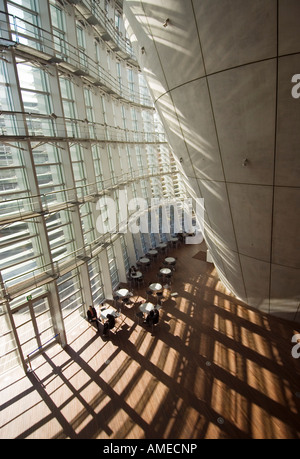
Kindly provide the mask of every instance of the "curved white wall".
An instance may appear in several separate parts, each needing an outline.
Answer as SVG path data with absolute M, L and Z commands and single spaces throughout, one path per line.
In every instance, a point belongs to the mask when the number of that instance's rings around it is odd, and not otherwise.
M 265 311 L 293 320 L 300 300 L 300 230 L 299 206 L 300 198 L 299 182 L 300 172 L 300 100 L 292 97 L 292 76 L 300 73 L 300 2 L 296 0 L 221 0 L 124 0 L 124 11 L 129 23 L 128 31 L 141 67 L 145 75 L 176 155 L 184 160 L 182 164 L 196 195 L 205 199 L 205 238 L 221 279 L 238 297 L 249 304 Z M 166 27 L 162 26 L 168 17 L 170 22 Z

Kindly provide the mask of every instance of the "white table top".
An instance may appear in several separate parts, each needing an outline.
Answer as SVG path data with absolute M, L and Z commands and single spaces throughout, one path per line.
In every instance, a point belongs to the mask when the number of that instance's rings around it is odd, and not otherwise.
M 173 263 L 177 260 L 175 258 L 171 257 L 167 257 L 165 260 L 166 263 Z
M 163 268 L 160 270 L 160 274 L 161 273 L 165 275 L 171 274 L 172 270 L 171 272 L 171 269 L 167 268 Z
M 154 249 L 152 249 L 147 252 L 151 255 L 155 255 L 158 254 L 158 251 Z
M 138 271 L 136 272 L 131 274 L 131 278 L 135 279 L 137 278 L 141 278 L 143 276 L 142 272 Z
M 123 297 L 124 298 L 130 295 L 131 295 L 130 291 L 126 289 L 121 289 L 117 291 L 116 290 L 116 295 L 120 297 Z
M 161 290 L 162 290 L 162 285 L 158 283 L 154 283 L 149 285 L 150 290 L 157 292 Z
M 105 318 L 106 320 L 107 315 L 110 314 L 114 316 L 114 317 L 118 317 L 118 315 L 119 315 L 115 309 L 111 308 L 107 308 L 107 309 L 100 311 L 100 318 L 104 320 Z
M 152 310 L 155 309 L 155 305 L 153 303 L 147 302 L 142 304 L 139 307 L 140 311 L 144 313 L 148 313 Z
M 150 261 L 150 259 L 145 257 L 141 258 L 139 261 L 142 263 L 149 263 Z
M 178 242 L 178 238 L 176 237 L 172 237 L 170 240 L 173 242 Z
M 160 248 L 166 248 L 167 246 L 167 244 L 165 243 L 161 243 L 157 246 Z

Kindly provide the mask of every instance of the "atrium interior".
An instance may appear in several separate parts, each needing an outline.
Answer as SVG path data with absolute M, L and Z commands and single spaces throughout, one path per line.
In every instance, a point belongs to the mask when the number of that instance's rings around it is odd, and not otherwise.
M 291 77 L 300 72 L 300 37 L 296 22 L 300 4 L 295 0 L 252 1 L 222 0 L 222 7 L 213 9 L 209 0 L 0 0 L 0 342 L 1 438 L 195 439 L 208 438 L 300 438 L 300 377 L 299 204 L 299 128 L 300 97 L 293 97 Z M 159 322 L 151 327 L 145 322 L 148 304 L 159 311 Z M 115 311 L 116 326 L 104 336 L 105 311 Z M 95 328 L 86 315 L 90 305 L 95 306 L 100 325 Z M 140 274 L 132 275 L 130 267 L 135 266 Z M 244 21 L 254 24 L 243 31 Z

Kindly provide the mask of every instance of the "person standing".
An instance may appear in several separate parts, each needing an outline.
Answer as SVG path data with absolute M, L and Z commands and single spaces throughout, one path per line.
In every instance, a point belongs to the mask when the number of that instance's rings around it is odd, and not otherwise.
M 94 307 L 90 305 L 88 311 L 87 310 L 88 321 L 91 323 L 96 325 L 99 333 L 100 331 L 100 327 L 97 315 L 96 309 Z

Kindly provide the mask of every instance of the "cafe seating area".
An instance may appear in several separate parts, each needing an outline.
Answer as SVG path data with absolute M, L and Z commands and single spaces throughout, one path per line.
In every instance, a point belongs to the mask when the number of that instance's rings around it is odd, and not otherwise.
M 34 373 L 29 374 L 31 384 L 37 387 L 38 398 L 33 400 L 30 415 L 36 419 L 40 436 L 53 429 L 57 438 L 68 435 L 56 424 L 62 413 L 76 430 L 72 438 L 126 439 L 141 438 L 238 438 L 258 437 L 263 430 L 265 438 L 293 437 L 299 423 L 298 413 L 286 405 L 285 399 L 293 400 L 298 392 L 297 361 L 291 357 L 289 342 L 295 326 L 247 306 L 233 296 L 220 281 L 213 264 L 204 260 L 203 254 L 206 249 L 204 241 L 201 245 L 170 246 L 167 253 L 153 259 L 148 270 L 143 273 L 144 285 L 131 285 L 127 282 L 118 286 L 111 298 L 96 306 L 101 322 L 111 313 L 115 316 L 115 327 L 105 336 L 94 326 L 82 318 L 69 336 L 69 345 L 63 349 L 57 345 L 46 351 L 33 362 Z M 32 394 L 21 380 L 23 386 L 24 408 L 27 412 Z M 171 283 L 156 277 L 162 269 L 172 269 Z M 146 322 L 151 311 L 158 311 L 158 323 Z M 56 411 L 58 417 L 49 418 L 49 406 L 53 406 L 58 403 Z M 23 390 L 15 386 L 10 390 L 14 401 L 16 390 Z M 19 424 L 23 430 L 23 417 L 19 416 Z M 165 258 L 174 258 L 173 265 Z M 237 400 L 244 401 L 237 406 Z M 39 423 L 42 416 L 45 422 Z M 45 402 L 41 404 L 41 395 Z
M 113 293 L 113 300 L 106 300 L 103 304 L 95 306 L 100 324 L 104 323 L 107 314 L 112 314 L 120 325 L 126 318 L 126 314 L 134 305 L 135 315 L 139 324 L 142 324 L 152 309 L 158 309 L 162 308 L 163 302 L 170 298 L 171 288 L 177 260 L 176 251 L 181 245 L 182 240 L 174 236 L 167 242 L 162 242 L 156 247 L 151 249 L 138 260 L 136 262 L 135 266 L 132 266 L 127 274 L 127 283 L 121 283 Z M 150 327 L 153 333 L 154 326 Z M 118 325 L 116 325 L 116 332 L 118 329 Z

